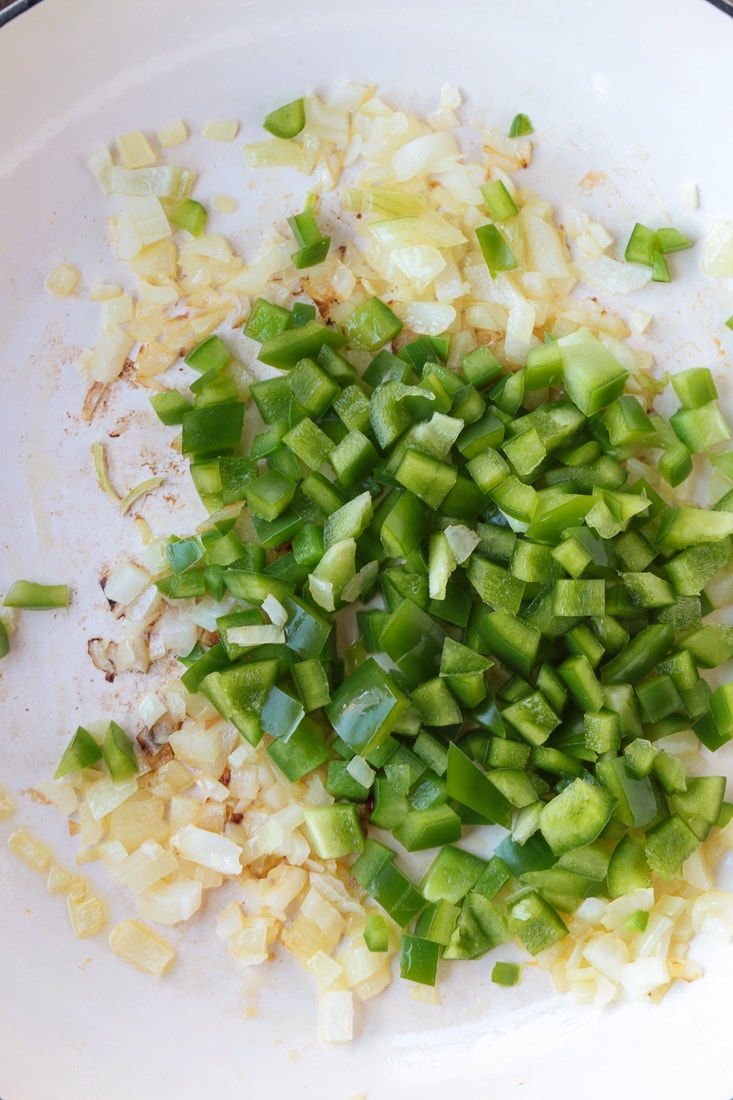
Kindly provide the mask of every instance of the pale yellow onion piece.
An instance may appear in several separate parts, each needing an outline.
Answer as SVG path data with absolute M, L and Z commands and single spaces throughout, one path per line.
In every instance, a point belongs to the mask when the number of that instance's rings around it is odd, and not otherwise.
M 175 280 L 178 262 L 178 251 L 174 242 L 168 239 L 163 239 L 149 246 L 128 263 L 129 270 L 138 275 L 158 281 L 166 279 Z
M 396 218 L 410 216 L 415 217 L 426 210 L 427 205 L 424 197 L 417 192 L 400 192 L 389 189 L 364 189 L 352 187 L 344 189 L 340 196 L 344 209 L 355 212 L 381 214 Z
M 533 339 L 533 334 L 536 317 L 536 312 L 532 304 L 519 295 L 516 295 L 509 311 L 505 338 L 504 351 L 507 362 L 511 365 L 520 366 L 524 364 Z
M 156 135 L 161 147 L 166 148 L 173 147 L 187 140 L 189 134 L 185 123 L 182 120 L 178 119 L 167 125 L 157 131 Z
M 239 627 L 231 627 L 226 630 L 226 640 L 229 645 L 252 647 L 264 644 L 284 644 L 285 636 L 282 628 L 271 624 L 264 624 L 256 625 L 252 624 Z
M 133 320 L 134 312 L 133 300 L 130 294 L 122 294 L 103 301 L 101 309 L 103 327 L 109 327 L 121 324 L 125 324 Z
M 281 863 L 269 871 L 265 879 L 258 880 L 255 885 L 257 896 L 261 906 L 265 906 L 272 912 L 284 919 L 288 908 L 292 903 L 302 892 L 308 881 L 308 875 L 304 868 L 292 866 L 286 863 Z
M 699 188 L 696 183 L 692 182 L 683 185 L 681 189 L 681 197 L 682 209 L 686 211 L 690 211 L 698 209 L 699 205 Z
M 111 778 L 103 777 L 96 782 L 86 793 L 86 807 L 94 821 L 99 822 L 110 813 L 134 794 L 138 788 L 137 779 L 134 777 L 119 783 L 114 783 Z
M 139 908 L 141 916 L 156 923 L 172 926 L 189 919 L 201 908 L 203 897 L 202 884 L 197 880 L 187 879 L 174 882 L 159 882 L 150 886 L 139 896 Z
M 116 136 L 115 142 L 123 165 L 130 169 L 143 167 L 155 164 L 157 157 L 155 152 L 145 135 L 139 130 Z
M 201 136 L 209 140 L 224 142 L 230 142 L 236 137 L 239 130 L 239 122 L 235 120 L 213 120 L 205 122 L 201 125 L 200 130 Z
M 354 1013 L 353 994 L 348 991 L 340 991 L 328 990 L 321 993 L 319 998 L 318 1021 L 318 1031 L 319 1039 L 324 1042 L 349 1042 L 353 1040 L 354 1034 Z
M 114 953 L 126 959 L 145 972 L 158 977 L 169 969 L 176 957 L 175 949 L 162 937 L 139 921 L 134 919 L 127 919 L 114 927 L 109 936 L 109 946 Z
M 34 789 L 63 814 L 68 817 L 77 811 L 79 802 L 77 793 L 71 785 L 61 780 L 36 781 Z
M 385 957 L 383 953 L 370 951 L 362 940 L 343 949 L 337 956 L 337 960 L 343 969 L 345 982 L 349 988 L 355 987 L 366 981 L 385 968 Z
M 239 963 L 249 966 L 260 965 L 269 958 L 268 946 L 274 926 L 274 921 L 270 918 L 263 916 L 245 916 L 242 929 L 233 936 L 229 946 L 229 950 Z
M 109 194 L 111 189 L 111 172 L 113 165 L 112 158 L 108 149 L 103 148 L 90 155 L 87 162 L 90 169 L 103 193 Z
M 92 937 L 102 931 L 107 921 L 107 913 L 106 906 L 102 898 L 92 894 L 81 898 L 77 896 L 73 889 L 67 893 L 66 900 L 67 911 L 74 935 L 80 939 Z
M 314 95 L 304 96 L 305 124 L 306 131 L 317 136 L 320 141 L 331 143 L 338 147 L 345 147 L 349 139 L 349 114 L 346 110 L 324 102 Z
M 352 602 L 369 591 L 375 582 L 378 574 L 379 563 L 375 560 L 366 563 L 345 585 L 341 593 L 341 600 L 345 603 Z
M 482 144 L 491 162 L 499 167 L 511 172 L 527 166 L 531 162 L 532 152 L 532 141 L 527 137 L 510 138 L 493 129 L 484 133 Z
M 358 783 L 367 788 L 371 787 L 376 776 L 376 772 L 361 755 L 355 754 L 348 762 L 346 768 L 348 772 Z
M 479 536 L 467 526 L 462 524 L 456 524 L 447 526 L 444 532 L 445 536 L 458 564 L 466 562 L 480 541 Z
M 692 916 L 693 926 L 696 932 L 702 932 L 715 938 L 724 943 L 729 943 L 733 937 L 733 893 L 717 890 L 710 890 L 700 895 L 692 904 Z
M 435 174 L 448 169 L 461 155 L 461 151 L 454 135 L 446 130 L 441 132 L 424 134 L 406 143 L 394 153 L 391 159 L 391 165 L 397 180 L 402 181 L 427 174 Z
M 343 980 L 343 971 L 339 963 L 334 960 L 330 955 L 319 949 L 311 957 L 306 964 L 306 968 L 314 977 L 320 991 L 325 991 L 333 988 Z
M 222 722 L 207 726 L 193 721 L 187 721 L 181 728 L 170 735 L 169 742 L 177 759 L 190 766 L 217 777 L 222 773 L 230 749 L 223 735 Z
M 315 603 L 325 611 L 332 612 L 335 610 L 335 600 L 334 587 L 332 582 L 313 573 L 308 575 L 308 584 L 311 597 Z
M 294 141 L 276 138 L 272 138 L 261 142 L 245 144 L 242 148 L 246 164 L 251 168 L 267 166 L 290 167 L 301 171 L 305 171 L 305 161 L 302 146 Z
M 47 845 L 28 830 L 21 828 L 12 832 L 8 838 L 7 843 L 8 849 L 34 870 L 45 872 L 51 865 L 53 858 L 53 852 Z
M 440 1006 L 440 992 L 438 986 L 428 986 L 421 983 L 411 982 L 410 987 L 409 996 L 411 1000 L 424 1004 Z
M 150 660 L 149 647 L 144 633 L 136 630 L 125 633 L 116 646 L 114 658 L 115 671 L 119 673 L 131 671 L 144 673 L 148 671 Z
M 338 943 L 345 931 L 345 921 L 341 913 L 315 889 L 311 888 L 306 894 L 301 903 L 300 911 L 303 916 L 317 925 L 322 931 L 334 944 Z
M 276 597 L 269 592 L 262 603 L 262 609 L 268 616 L 272 624 L 278 627 L 284 627 L 288 619 L 288 612 Z
M 704 274 L 716 278 L 733 278 L 733 220 L 716 219 L 705 236 L 703 254 L 700 264 L 700 269 Z
M 133 893 L 138 894 L 178 870 L 178 862 L 172 851 L 164 849 L 158 842 L 147 838 L 136 850 L 110 866 L 110 872 L 116 880 L 129 887 Z
M 153 167 L 126 168 L 121 166 L 112 166 L 110 174 L 110 193 L 128 196 L 154 196 L 167 199 L 179 199 L 185 197 L 185 192 L 190 184 L 190 173 L 185 173 L 178 165 L 162 165 Z
M 212 207 L 219 212 L 224 213 L 234 213 L 238 207 L 238 200 L 233 196 L 225 194 L 216 194 L 212 200 Z
M 439 249 L 430 245 L 420 244 L 402 244 L 396 247 L 389 248 L 389 265 L 385 273 L 391 277 L 394 267 L 418 294 L 424 292 L 445 268 L 446 262 Z
M 60 894 L 64 895 L 73 891 L 77 896 L 81 896 L 83 892 L 80 885 L 83 881 L 79 875 L 63 867 L 54 861 L 49 868 L 46 884 L 47 892 L 53 894 Z
M 411 302 L 403 304 L 395 308 L 395 312 L 400 316 L 407 328 L 417 334 L 438 335 L 448 330 L 455 320 L 457 315 L 456 309 L 450 303 L 426 302 Z
M 126 606 L 132 602 L 143 590 L 150 580 L 148 572 L 128 560 L 123 560 L 115 564 L 108 576 L 104 586 L 105 596 L 112 602 Z
M 71 297 L 77 289 L 81 278 L 80 272 L 73 265 L 66 263 L 61 263 L 52 270 L 44 281 L 44 289 L 51 294 L 58 297 Z
M 242 852 L 241 847 L 226 837 L 212 833 L 193 825 L 186 825 L 173 836 L 171 842 L 175 851 L 188 860 L 226 875 L 238 875 L 242 869 L 240 859 Z
M 159 199 L 153 195 L 147 196 L 136 196 L 129 198 L 126 210 L 131 216 L 140 235 L 143 248 L 165 239 L 171 235 L 171 228 Z
M 238 902 L 233 901 L 220 911 L 216 918 L 215 925 L 215 932 L 218 938 L 225 942 L 230 939 L 244 928 L 244 914 L 241 906 Z
M 114 327 L 103 330 L 98 341 L 92 351 L 92 355 L 86 371 L 95 382 L 108 383 L 115 380 L 122 373 L 135 342 L 133 338 L 122 328 Z
M 606 255 L 600 255 L 575 261 L 570 267 L 582 282 L 613 294 L 621 294 L 630 293 L 648 284 L 651 279 L 651 269 L 644 265 L 617 261 Z

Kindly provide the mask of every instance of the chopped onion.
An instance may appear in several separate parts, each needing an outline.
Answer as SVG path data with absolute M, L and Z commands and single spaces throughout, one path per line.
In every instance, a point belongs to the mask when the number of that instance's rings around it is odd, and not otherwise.
M 240 860 L 242 848 L 226 837 L 189 824 L 185 826 L 171 838 L 175 850 L 186 859 L 226 875 L 238 875 L 242 869 Z
M 321 993 L 319 1000 L 318 1031 L 319 1037 L 323 1042 L 347 1042 L 352 1040 L 354 1035 L 354 1015 L 353 994 L 348 991 L 327 991 Z
M 700 268 L 703 273 L 714 278 L 733 278 L 733 221 L 720 219 L 714 221 L 705 239 Z

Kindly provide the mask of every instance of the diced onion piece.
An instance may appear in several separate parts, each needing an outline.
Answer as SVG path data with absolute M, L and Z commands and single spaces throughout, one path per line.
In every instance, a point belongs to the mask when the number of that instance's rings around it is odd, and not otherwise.
M 128 294 L 123 294 L 107 300 L 102 303 L 101 313 L 104 327 L 110 327 L 114 325 L 125 324 L 133 320 L 134 312 L 132 296 Z
M 724 943 L 729 943 L 733 938 L 733 894 L 718 890 L 710 890 L 700 895 L 692 904 L 692 920 L 695 931 L 710 935 Z
M 170 735 L 169 742 L 177 759 L 190 766 L 215 777 L 221 775 L 225 765 L 227 753 L 227 747 L 222 735 L 222 724 L 218 723 L 206 726 L 196 722 L 189 722 Z
M 281 863 L 269 871 L 265 879 L 260 879 L 255 886 L 260 904 L 284 919 L 286 910 L 295 899 L 303 890 L 308 880 L 308 875 L 304 868 L 291 865 L 287 863 Z
M 78 896 L 83 896 L 84 891 L 79 884 L 83 881 L 80 876 L 68 870 L 55 862 L 52 862 L 48 872 L 46 887 L 47 891 L 52 894 L 66 894 L 72 891 Z
M 72 889 L 66 896 L 67 911 L 72 928 L 77 938 L 88 938 L 97 934 L 103 930 L 107 920 L 107 912 L 104 900 L 95 895 L 80 897 Z
M 703 273 L 714 278 L 728 278 L 733 277 L 733 220 L 718 219 L 714 221 L 704 241 L 704 248 L 700 268 Z
M 438 335 L 449 329 L 458 314 L 456 310 L 451 304 L 440 302 L 419 301 L 408 303 L 400 307 L 395 308 L 406 326 L 416 334 L 433 335 Z
M 350 759 L 346 769 L 353 778 L 364 787 L 370 788 L 374 781 L 376 774 L 375 770 L 371 767 L 365 759 L 357 754 Z
M 279 601 L 269 592 L 262 603 L 262 608 L 268 616 L 272 624 L 278 627 L 283 627 L 286 623 L 288 619 L 288 612 Z
M 156 692 L 150 691 L 145 694 L 138 702 L 137 707 L 138 714 L 148 729 L 151 729 L 167 712 L 167 708 L 166 704 L 163 700 Z
M 306 968 L 314 977 L 321 991 L 328 990 L 342 978 L 343 972 L 339 963 L 323 951 L 319 950 L 307 961 Z
M 53 852 L 47 845 L 27 830 L 21 828 L 12 832 L 8 838 L 7 847 L 32 869 L 43 872 L 47 871 L 53 860 Z
M 168 883 L 159 882 L 148 887 L 139 898 L 140 913 L 142 917 L 153 922 L 171 926 L 189 919 L 201 908 L 203 893 L 202 884 L 192 878 Z
M 241 906 L 238 902 L 234 901 L 228 905 L 217 915 L 215 925 L 215 931 L 218 938 L 225 942 L 230 939 L 244 928 L 244 913 Z
M 190 651 L 196 643 L 198 634 L 195 623 L 180 608 L 167 608 L 160 621 L 161 636 L 165 651 L 179 655 L 184 655 Z
M 645 265 L 628 262 L 621 262 L 605 255 L 599 255 L 577 260 L 572 266 L 573 271 L 586 284 L 614 294 L 630 293 L 641 288 L 651 281 L 651 268 Z
M 179 200 L 185 198 L 193 181 L 190 173 L 175 165 L 162 165 L 154 167 L 128 168 L 120 166 L 113 166 L 110 173 L 110 193 L 130 196 L 156 196 L 163 199 Z
M 620 979 L 622 968 L 629 960 L 629 951 L 624 943 L 612 934 L 597 933 L 593 935 L 583 948 L 583 956 L 589 964 L 610 981 L 618 983 Z
M 321 993 L 319 1000 L 318 1031 L 319 1039 L 324 1042 L 349 1042 L 353 1040 L 354 1034 L 354 1013 L 353 994 L 348 991 L 327 990 Z
M 105 596 L 109 601 L 125 606 L 131 603 L 143 590 L 149 582 L 149 575 L 145 570 L 131 562 L 123 560 L 115 565 L 109 575 L 104 585 Z
M 116 879 L 129 887 L 137 895 L 178 869 L 178 862 L 172 851 L 163 849 L 155 840 L 145 840 L 138 849 L 110 868 L 111 872 Z
M 203 137 L 209 140 L 224 142 L 232 141 L 236 137 L 239 130 L 239 122 L 235 120 L 214 120 L 206 122 L 201 125 L 200 132 Z
M 216 194 L 212 200 L 212 207 L 219 212 L 224 213 L 232 213 L 236 211 L 238 207 L 238 200 L 232 196 L 224 194 Z
M 121 328 L 114 327 L 103 330 L 97 343 L 92 351 L 92 355 L 86 373 L 97 382 L 108 383 L 117 378 L 122 372 L 135 342 L 133 338 Z
M 163 974 L 172 964 L 176 957 L 175 949 L 164 939 L 141 922 L 134 919 L 128 919 L 113 927 L 109 937 L 109 946 L 114 953 L 126 959 L 145 972 L 157 976 Z
M 115 141 L 122 163 L 125 167 L 131 169 L 143 167 L 155 164 L 157 158 L 154 150 L 145 135 L 140 131 L 132 131 L 126 134 L 118 135 Z
M 630 331 L 636 335 L 640 335 L 647 329 L 653 318 L 652 314 L 640 308 L 635 308 L 631 313 L 628 320 Z
M 74 294 L 78 287 L 81 277 L 80 272 L 73 265 L 66 263 L 61 263 L 54 268 L 45 279 L 44 284 L 46 291 L 57 297 L 69 297 Z
M 654 904 L 654 890 L 650 887 L 637 889 L 621 896 L 604 905 L 603 909 L 594 922 L 600 923 L 611 932 L 622 928 L 627 919 L 638 910 L 650 911 Z M 581 914 L 579 909 L 576 914 Z
M 79 802 L 77 793 L 72 785 L 58 780 L 36 782 L 35 787 L 37 791 L 67 817 L 76 812 Z
M 522 365 L 526 358 L 532 339 L 536 316 L 536 312 L 531 303 L 517 295 L 510 308 L 507 323 L 505 339 L 505 355 L 508 362 L 513 365 Z
M 253 624 L 236 627 L 231 627 L 226 630 L 226 638 L 230 645 L 250 647 L 269 644 L 284 644 L 285 636 L 282 627 L 271 624 Z
M 423 135 L 404 144 L 392 155 L 391 162 L 396 179 L 401 182 L 429 173 L 434 174 L 444 170 L 462 154 L 453 133 L 445 131 Z
M 686 211 L 690 211 L 698 209 L 699 205 L 699 189 L 697 183 L 689 183 L 682 185 L 681 194 L 682 209 Z
M 294 141 L 276 138 L 272 138 L 261 142 L 246 144 L 242 147 L 246 164 L 252 168 L 267 166 L 290 167 L 303 171 L 305 170 L 305 161 L 302 146 Z
M 192 825 L 185 825 L 171 840 L 176 851 L 186 859 L 226 875 L 238 875 L 241 870 L 241 862 L 242 848 L 227 837 L 210 832 Z
M 384 955 L 380 952 L 371 952 L 363 941 L 352 944 L 339 953 L 337 960 L 343 969 L 345 982 L 351 988 L 360 986 L 385 968 Z
M 104 148 L 92 154 L 88 159 L 88 165 L 103 192 L 109 195 L 111 188 L 111 172 L 113 165 L 112 158 L 108 149 Z
M 650 914 L 646 929 L 642 932 L 638 933 L 635 944 L 635 953 L 638 958 L 651 956 L 664 957 L 668 951 L 674 925 L 672 920 L 653 909 Z
M 470 556 L 480 541 L 479 536 L 467 526 L 462 524 L 452 524 L 445 528 L 444 534 L 458 564 L 463 564 Z
M 114 783 L 109 777 L 103 777 L 94 783 L 86 792 L 86 805 L 94 821 L 100 821 L 134 794 L 138 788 L 137 778 L 133 777 L 120 783 Z
M 652 992 L 669 983 L 670 979 L 669 969 L 664 958 L 656 957 L 647 957 L 634 960 L 622 966 L 620 972 L 620 982 L 627 995 L 632 999 L 636 1000 L 648 998 Z
M 182 120 L 178 119 L 157 131 L 156 135 L 161 147 L 166 148 L 173 147 L 188 139 L 189 134 L 185 124 Z

